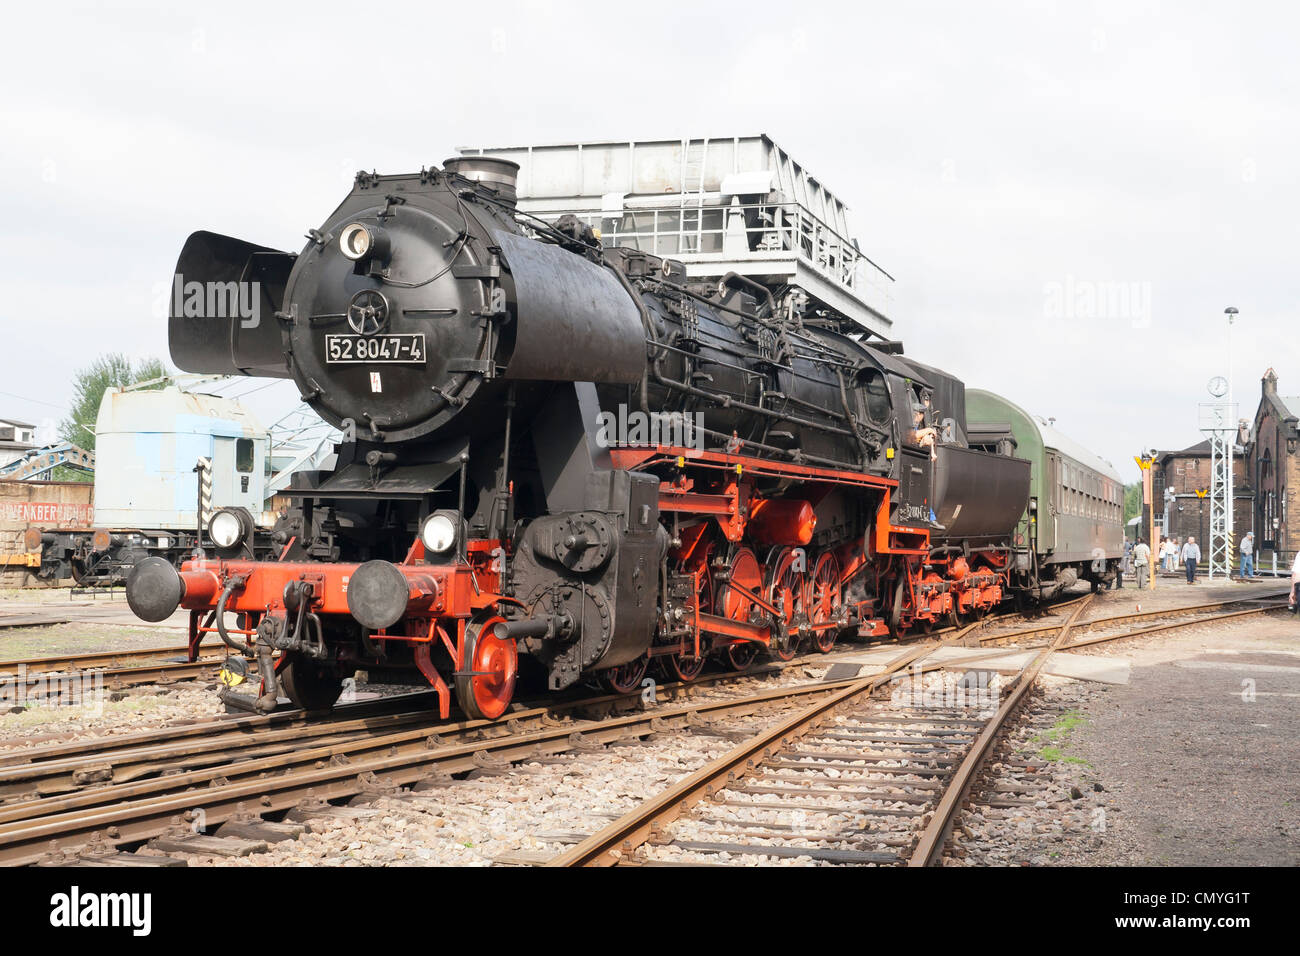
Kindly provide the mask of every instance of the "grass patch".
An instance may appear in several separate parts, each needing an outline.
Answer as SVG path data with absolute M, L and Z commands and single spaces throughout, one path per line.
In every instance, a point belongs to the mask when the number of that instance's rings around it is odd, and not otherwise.
M 1092 768 L 1091 764 L 1086 759 L 1065 754 L 1065 743 L 1073 730 L 1086 723 L 1087 719 L 1078 710 L 1071 710 L 1062 715 L 1049 729 L 1033 738 L 1032 743 L 1036 745 L 1042 745 L 1037 754 L 1039 758 L 1049 762 L 1059 762 L 1077 764 Z

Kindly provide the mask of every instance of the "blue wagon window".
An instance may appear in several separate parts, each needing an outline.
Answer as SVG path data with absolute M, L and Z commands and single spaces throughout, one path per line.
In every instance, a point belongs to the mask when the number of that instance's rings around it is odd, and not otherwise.
M 238 472 L 243 473 L 252 473 L 254 466 L 254 445 L 252 439 L 237 439 L 236 444 L 235 464 Z

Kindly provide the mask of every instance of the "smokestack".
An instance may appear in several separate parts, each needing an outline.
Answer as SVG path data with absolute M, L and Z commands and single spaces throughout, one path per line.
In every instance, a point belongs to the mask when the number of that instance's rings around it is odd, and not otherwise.
M 511 160 L 487 156 L 457 156 L 444 161 L 445 171 L 485 185 L 495 190 L 502 201 L 514 206 L 517 200 L 517 184 L 519 165 Z

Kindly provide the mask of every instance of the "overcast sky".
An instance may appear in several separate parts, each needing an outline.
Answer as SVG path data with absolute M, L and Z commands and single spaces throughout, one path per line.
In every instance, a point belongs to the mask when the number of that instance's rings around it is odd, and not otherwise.
M 343 197 L 358 167 L 398 173 L 441 162 L 462 145 L 768 133 L 848 203 L 862 249 L 896 277 L 896 329 L 909 354 L 1011 398 L 1104 455 L 1134 480 L 1134 452 L 1197 442 L 1196 408 L 1210 376 L 1227 373 L 1225 305 L 1239 307 L 1234 384 L 1245 417 L 1254 414 L 1262 371 L 1274 365 L 1284 393 L 1300 394 L 1300 354 L 1295 331 L 1300 223 L 1297 10 L 1291 5 L 1162 2 L 594 4 L 539 3 L 314 3 L 283 11 L 271 4 L 24 4 L 7 11 L 5 80 L 0 89 L 0 314 L 5 334 L 0 414 L 38 421 L 63 415 L 73 371 L 106 351 L 167 357 L 164 296 L 183 238 L 199 227 L 294 251 Z M 248 399 L 267 417 L 297 393 L 283 383 Z

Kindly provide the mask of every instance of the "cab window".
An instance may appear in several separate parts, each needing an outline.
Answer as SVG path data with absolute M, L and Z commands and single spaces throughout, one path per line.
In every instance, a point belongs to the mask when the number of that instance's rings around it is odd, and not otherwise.
M 235 465 L 238 472 L 246 474 L 252 472 L 254 467 L 254 442 L 250 439 L 242 438 L 236 440 L 235 457 Z

